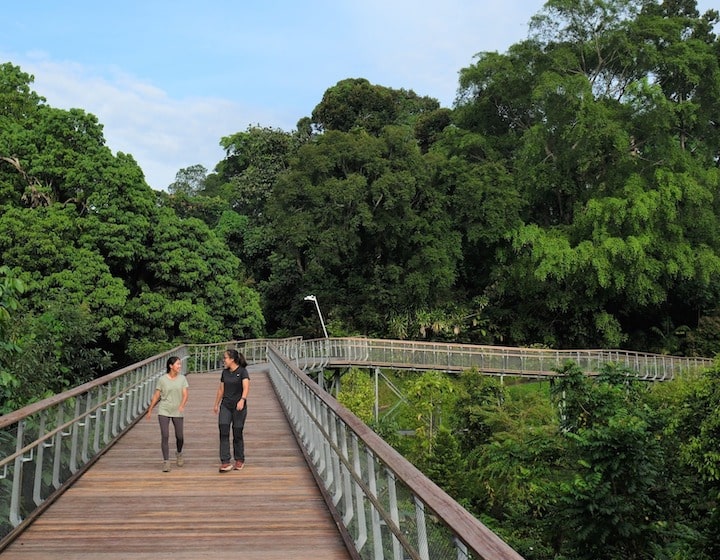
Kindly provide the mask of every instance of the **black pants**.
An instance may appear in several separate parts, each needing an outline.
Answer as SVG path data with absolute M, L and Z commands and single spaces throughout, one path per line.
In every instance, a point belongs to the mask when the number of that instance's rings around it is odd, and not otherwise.
M 221 405 L 219 411 L 219 428 L 220 450 L 220 459 L 221 463 L 229 463 L 231 459 L 229 440 L 230 432 L 232 428 L 233 453 L 235 460 L 245 461 L 243 431 L 245 422 L 247 415 L 247 403 L 239 412 L 235 407 L 231 408 Z
M 161 448 L 164 460 L 169 460 L 169 424 L 171 420 L 173 424 L 176 441 L 176 449 L 179 454 L 182 451 L 184 443 L 184 434 L 183 430 L 184 422 L 184 417 L 171 417 L 159 415 L 158 416 L 161 434 Z

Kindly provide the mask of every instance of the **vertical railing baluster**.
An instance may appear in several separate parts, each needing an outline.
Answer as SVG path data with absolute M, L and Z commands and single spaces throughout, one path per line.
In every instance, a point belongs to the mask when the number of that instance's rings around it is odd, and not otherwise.
M 111 396 L 112 416 L 111 435 L 114 437 L 118 435 L 119 431 L 120 406 L 119 397 L 120 399 L 119 388 L 119 381 L 115 380 L 111 385 L 116 385 L 112 389 Z
M 380 515 L 375 505 L 371 502 L 371 524 L 373 544 L 373 560 L 384 560 L 381 521 Z M 370 449 L 366 449 L 366 453 L 368 474 L 368 483 L 370 492 L 373 498 L 378 499 L 378 495 L 377 474 L 375 466 L 375 457 Z
M 84 464 L 88 462 L 89 458 L 90 432 L 93 420 L 95 416 L 91 413 L 94 400 L 92 389 L 86 393 L 86 402 L 82 446 L 81 459 Z
M 354 482 L 355 498 L 355 505 L 357 524 L 357 535 L 355 541 L 357 552 L 361 552 L 367 541 L 367 524 L 366 513 L 364 505 L 364 495 L 363 490 L 359 483 Z M 355 480 L 363 480 L 360 459 L 360 454 L 359 450 L 358 439 L 356 435 L 352 433 L 352 443 L 353 467 L 355 471 Z
M 105 409 L 105 415 L 103 429 L 104 427 L 104 433 L 103 444 L 107 444 L 110 440 L 110 433 L 112 428 L 113 422 L 112 418 L 113 418 L 115 406 L 114 405 L 114 401 L 111 400 L 113 393 L 112 387 L 112 383 L 107 384 L 107 391 Z
M 52 483 L 55 489 L 59 489 L 61 484 L 60 476 L 62 463 L 62 447 L 64 434 L 62 429 L 60 429 L 64 421 L 64 407 L 62 402 L 57 407 L 57 412 L 55 428 L 53 461 L 52 470 Z
M 428 545 L 425 510 L 423 502 L 416 497 L 418 496 L 413 496 L 415 505 L 416 521 L 416 532 L 418 547 L 418 552 L 422 560 L 430 560 Z
M 81 403 L 82 398 L 78 397 L 75 400 L 75 404 L 74 419 L 72 423 L 70 444 L 71 448 L 70 453 L 69 468 L 70 472 L 74 474 L 77 470 L 78 446 L 79 429 L 80 427 L 78 421 L 80 417 Z
M 22 521 L 20 514 L 20 502 L 23 474 L 23 457 L 20 451 L 23 449 L 25 420 L 21 420 L 17 423 L 16 444 L 16 457 L 14 461 L 10 507 L 9 516 L 10 523 L 16 528 Z
M 456 535 L 453 539 L 456 551 L 456 560 L 468 560 L 468 552 L 467 547 Z
M 340 446 L 340 450 L 341 456 L 345 461 L 340 462 L 340 469 L 342 486 L 343 506 L 344 514 L 343 521 L 347 528 L 354 515 L 352 484 L 351 474 L 346 464 L 349 457 L 347 441 L 348 437 L 346 425 L 340 422 L 339 431 L 341 439 Z
M 400 527 L 400 520 L 398 503 L 397 498 L 396 479 L 394 473 L 386 468 L 386 476 L 388 487 L 388 496 L 389 500 L 388 507 L 391 519 L 395 526 Z M 404 555 L 400 541 L 393 532 L 391 536 L 392 538 L 393 550 L 393 560 L 403 560 Z
M 44 442 L 46 419 L 46 411 L 43 411 L 40 416 L 40 420 L 38 428 L 38 440 L 43 442 L 37 446 L 36 459 L 36 464 L 33 488 L 33 501 L 37 507 L 39 505 L 43 502 L 42 489 L 42 481 L 44 458 L 44 451 L 48 444 Z
M 333 504 L 337 506 L 342 498 L 342 482 L 340 457 L 337 453 L 333 453 L 333 474 L 335 485 L 334 491 L 332 498 Z M 330 439 L 336 450 L 338 447 L 339 441 L 338 426 L 334 418 L 331 425 Z

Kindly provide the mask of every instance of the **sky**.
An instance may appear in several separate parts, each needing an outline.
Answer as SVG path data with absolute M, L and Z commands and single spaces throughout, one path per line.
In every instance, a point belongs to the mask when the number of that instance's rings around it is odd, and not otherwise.
M 527 38 L 530 18 L 541 10 L 545 0 L 262 0 L 254 2 L 238 0 L 142 0 L 101 2 L 97 0 L 35 0 L 4 5 L 0 50 L 0 63 L 10 62 L 35 78 L 32 88 L 53 107 L 62 109 L 79 108 L 95 115 L 103 126 L 106 144 L 114 152 L 132 153 L 153 190 L 166 190 L 179 170 L 199 163 L 211 171 L 224 156 L 219 139 L 256 125 L 291 131 L 302 117 L 310 116 L 326 90 L 346 78 L 364 78 L 376 85 L 407 90 L 437 99 L 443 107 L 453 107 L 460 69 L 473 65 L 477 52 L 506 52 L 511 45 Z M 711 8 L 711 0 L 699 0 L 700 12 Z

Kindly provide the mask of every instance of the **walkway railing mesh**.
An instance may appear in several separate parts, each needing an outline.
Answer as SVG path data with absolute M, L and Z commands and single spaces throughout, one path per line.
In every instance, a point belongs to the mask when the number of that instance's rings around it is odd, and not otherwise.
M 11 540 L 143 415 L 169 355 L 181 356 L 184 373 L 220 370 L 224 350 L 232 346 L 242 351 L 250 363 L 270 362 L 273 383 L 319 483 L 354 548 L 362 558 L 439 558 L 520 558 L 395 452 L 390 447 L 302 372 L 331 367 L 384 367 L 457 371 L 473 368 L 486 375 L 557 376 L 556 370 L 571 359 L 588 374 L 597 373 L 606 362 L 624 364 L 647 381 L 666 381 L 684 370 L 711 366 L 711 359 L 678 357 L 613 350 L 547 350 L 351 338 L 330 338 L 304 341 L 297 337 L 279 340 L 250 340 L 198 345 L 184 345 L 0 417 L 0 552 Z

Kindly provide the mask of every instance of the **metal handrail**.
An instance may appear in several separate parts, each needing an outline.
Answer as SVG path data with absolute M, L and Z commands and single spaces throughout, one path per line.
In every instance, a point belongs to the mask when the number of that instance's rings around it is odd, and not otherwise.
M 572 360 L 584 373 L 591 375 L 599 373 L 606 364 L 612 363 L 625 366 L 634 371 L 639 379 L 650 381 L 668 381 L 682 371 L 712 366 L 712 358 L 674 356 L 613 349 L 563 350 L 409 341 L 362 338 L 330 338 L 309 340 L 303 344 L 290 347 L 278 347 L 281 352 L 294 359 L 297 366 L 306 371 L 341 366 L 378 367 L 418 369 L 435 369 L 441 371 L 457 372 L 474 368 L 486 375 L 534 377 L 539 378 L 558 375 L 557 370 Z
M 178 347 L 95 380 L 0 417 L 0 550 L 35 517 L 68 485 L 132 425 L 147 407 L 155 387 L 155 380 L 165 372 L 167 357 L 177 354 L 184 362 L 188 359 L 186 347 Z
M 391 448 L 314 383 L 307 383 L 301 370 L 314 371 L 333 366 L 356 366 L 428 369 L 455 371 L 472 368 L 489 375 L 522 375 L 536 377 L 557 374 L 556 369 L 572 359 L 588 374 L 597 373 L 608 362 L 624 364 L 638 372 L 639 378 L 657 382 L 671 379 L 682 370 L 712 365 L 711 359 L 676 357 L 617 350 L 554 350 L 449 344 L 357 338 L 332 338 L 304 341 L 299 337 L 283 339 L 262 339 L 181 346 L 0 417 L 0 551 L 51 502 L 143 415 L 154 391 L 156 378 L 164 373 L 166 360 L 171 355 L 181 356 L 185 373 L 219 370 L 225 348 L 235 347 L 244 353 L 250 364 L 273 359 L 273 377 L 279 395 L 287 401 L 288 417 L 305 418 L 296 429 L 312 469 L 320 473 L 336 496 L 334 505 L 348 521 L 347 530 L 356 533 L 355 547 L 366 548 L 365 541 L 375 539 L 372 546 L 381 547 L 377 538 L 390 539 L 393 550 L 402 550 L 407 529 L 402 527 L 407 510 L 379 509 L 385 492 L 393 494 L 398 507 L 412 505 L 416 524 L 420 518 L 444 522 L 424 528 L 431 535 L 452 526 L 453 558 L 470 558 L 461 551 L 474 550 L 483 543 L 491 548 L 497 544 L 492 535 L 474 543 L 472 535 L 477 528 L 464 514 L 450 520 L 444 510 L 463 509 L 436 491 L 428 480 L 397 458 Z M 360 508 L 349 508 L 353 498 L 342 488 L 329 484 L 341 480 L 356 492 L 355 500 L 369 508 L 370 516 L 361 521 Z M 435 540 L 416 533 L 411 558 L 425 558 L 423 539 Z M 382 477 L 365 477 L 366 471 L 383 472 Z
M 250 364 L 265 361 L 268 339 L 259 339 L 200 345 L 183 345 L 147 359 L 0 417 L 0 551 L 144 414 L 155 390 L 156 381 L 166 370 L 167 358 L 174 355 L 182 358 L 184 374 L 220 369 L 225 349 L 233 347 L 243 352 Z M 283 342 L 302 340 L 298 337 Z
M 402 560 L 408 558 L 415 560 L 454 560 L 469 559 L 520 560 L 521 556 L 426 477 L 366 425 L 324 391 L 293 363 L 293 358 L 285 356 L 271 346 L 268 353 L 271 380 L 316 478 L 337 521 L 344 529 L 348 546 L 363 558 Z

